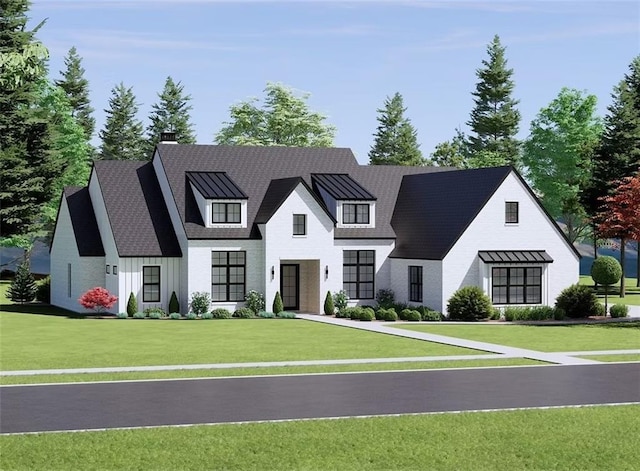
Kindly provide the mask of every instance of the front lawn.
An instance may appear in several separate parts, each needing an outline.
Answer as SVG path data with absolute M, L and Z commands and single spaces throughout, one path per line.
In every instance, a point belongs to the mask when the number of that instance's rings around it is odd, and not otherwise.
M 608 290 L 608 301 L 609 305 L 618 304 L 623 304 L 640 306 L 640 288 L 636 286 L 636 278 L 625 278 L 625 286 L 626 294 L 624 298 L 619 298 L 620 283 L 610 286 Z M 593 279 L 587 275 L 582 275 L 579 282 L 580 284 L 593 287 L 594 285 Z M 597 293 L 599 299 L 604 303 L 605 295 L 604 286 L 598 286 Z
M 624 406 L 555 409 L 331 420 L 318 420 L 287 422 L 90 432 L 0 436 L 0 468 L 15 470 L 215 469 L 238 470 L 503 470 L 636 470 L 640 459 L 640 406 Z
M 9 370 L 121 366 L 230 363 L 275 361 L 428 356 L 478 354 L 483 352 L 456 347 L 299 320 L 246 319 L 178 321 L 165 320 L 74 319 L 63 317 L 1 312 L 0 317 L 0 370 Z
M 448 336 L 468 339 L 547 352 L 577 351 L 620 350 L 640 348 L 640 321 L 615 324 L 608 324 L 556 326 L 533 326 L 502 324 L 456 325 L 447 324 L 443 325 L 433 324 L 407 325 L 397 326 L 406 329 Z

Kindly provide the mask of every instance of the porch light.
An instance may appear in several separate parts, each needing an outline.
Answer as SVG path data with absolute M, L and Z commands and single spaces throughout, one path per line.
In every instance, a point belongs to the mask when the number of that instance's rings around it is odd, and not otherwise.
M 329 273 L 329 269 L 327 264 L 325 267 L 325 279 L 328 279 Z

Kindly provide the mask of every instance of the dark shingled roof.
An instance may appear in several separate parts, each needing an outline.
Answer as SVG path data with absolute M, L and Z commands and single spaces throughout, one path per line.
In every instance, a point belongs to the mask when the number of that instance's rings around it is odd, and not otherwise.
M 397 235 L 396 247 L 391 253 L 390 257 L 438 260 L 443 259 L 512 170 L 512 167 L 496 167 L 448 172 L 436 175 L 431 174 L 406 176 L 402 182 L 391 223 Z
M 182 255 L 161 191 L 158 181 L 151 162 L 127 161 L 105 161 L 95 161 L 94 170 L 99 182 L 119 256 L 124 257 L 141 257 L 145 256 L 170 257 L 178 257 Z
M 516 251 L 479 251 L 478 255 L 481 260 L 486 263 L 498 264 L 505 263 L 552 263 L 553 259 L 543 250 L 526 251 L 518 250 Z
M 312 174 L 312 181 L 314 189 L 318 185 L 325 189 L 335 200 L 373 200 L 377 199 L 373 195 L 347 174 Z
M 396 238 L 390 222 L 399 186 L 403 175 L 438 171 L 445 169 L 430 167 L 360 166 L 350 149 L 344 148 L 230 146 L 171 144 L 160 144 L 157 148 L 157 154 L 166 173 L 177 208 L 183 221 L 186 234 L 189 239 L 227 239 L 260 237 L 255 228 L 259 209 L 261 222 L 268 207 L 272 208 L 275 202 L 263 203 L 266 198 L 272 198 L 267 191 L 273 180 L 301 177 L 308 186 L 312 187 L 311 174 L 348 174 L 364 188 L 373 189 L 376 196 L 376 228 L 335 229 L 335 238 Z M 187 172 L 224 172 L 247 194 L 247 228 L 208 228 L 204 226 L 191 191 L 187 188 L 185 174 Z
M 247 199 L 246 195 L 228 176 L 225 172 L 187 172 L 187 178 L 192 183 L 205 199 Z
M 95 215 L 87 187 L 65 187 L 63 194 L 67 203 L 77 247 L 80 256 L 104 256 L 105 254 Z

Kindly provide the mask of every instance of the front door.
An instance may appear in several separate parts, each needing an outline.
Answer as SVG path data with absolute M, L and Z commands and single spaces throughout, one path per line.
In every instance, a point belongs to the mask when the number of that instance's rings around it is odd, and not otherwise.
M 284 310 L 299 310 L 299 264 L 282 264 L 280 267 L 280 289 Z

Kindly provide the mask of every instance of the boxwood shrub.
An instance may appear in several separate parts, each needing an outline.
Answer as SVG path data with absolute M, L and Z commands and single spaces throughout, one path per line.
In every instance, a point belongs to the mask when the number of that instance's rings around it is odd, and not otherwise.
M 448 315 L 450 320 L 471 321 L 476 321 L 489 318 L 492 313 L 493 307 L 490 300 L 487 295 L 483 292 L 481 288 L 474 286 L 468 286 L 459 289 L 452 295 L 448 302 L 447 307 Z
M 177 320 L 181 319 L 182 315 L 176 312 L 172 312 L 174 313 L 169 314 L 169 319 L 176 320 Z
M 276 315 L 272 312 L 264 311 L 260 311 L 259 313 L 258 311 L 257 317 L 264 318 L 275 318 Z
M 116 318 L 121 319 L 126 319 L 128 316 L 129 315 L 125 312 L 120 312 L 116 314 Z
M 278 318 L 285 319 L 294 319 L 296 318 L 296 314 L 292 312 L 284 311 L 282 311 L 276 314 L 277 319 Z
M 374 312 L 371 308 L 365 308 L 361 310 L 361 311 L 359 319 L 361 321 L 373 321 L 375 317 Z
M 253 310 L 247 307 L 241 307 L 234 312 L 233 317 L 240 318 L 253 318 L 254 314 Z
M 204 312 L 206 313 L 202 313 L 201 316 L 202 319 L 209 320 L 214 318 L 214 314 L 211 312 Z
M 228 310 L 224 308 L 218 308 L 211 311 L 212 318 L 219 319 L 228 319 L 232 317 L 232 313 Z
M 610 307 L 609 311 L 612 318 L 624 318 L 628 316 L 628 307 L 627 305 L 619 304 L 615 304 Z
M 196 313 L 190 312 L 185 316 L 187 320 L 196 320 L 198 317 Z
M 562 309 L 567 317 L 572 318 L 579 318 L 600 315 L 601 311 L 600 306 L 604 307 L 598 301 L 597 297 L 589 286 L 574 284 L 564 289 L 556 299 L 555 307 Z
M 136 319 L 144 319 L 146 316 L 144 312 L 135 312 L 132 317 Z
M 148 314 L 148 318 L 151 319 L 160 319 L 164 316 L 159 312 L 154 310 Z

